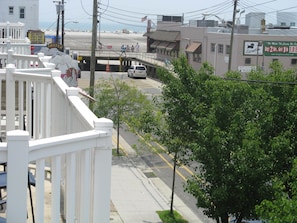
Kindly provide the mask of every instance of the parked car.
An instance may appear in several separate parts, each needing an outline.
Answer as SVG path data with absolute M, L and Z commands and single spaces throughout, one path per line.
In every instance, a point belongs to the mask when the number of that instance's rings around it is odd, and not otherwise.
M 147 75 L 147 71 L 146 66 L 142 65 L 133 65 L 129 67 L 127 71 L 128 75 L 128 77 L 132 77 L 133 78 L 135 77 L 142 78 L 146 79 Z

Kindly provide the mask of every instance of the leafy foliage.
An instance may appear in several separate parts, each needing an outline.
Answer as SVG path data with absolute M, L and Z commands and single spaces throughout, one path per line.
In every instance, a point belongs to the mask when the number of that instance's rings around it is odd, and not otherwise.
M 96 101 L 94 105 L 94 109 L 93 112 L 99 117 L 106 117 L 111 119 L 114 123 L 117 130 L 117 152 L 119 155 L 119 132 L 120 126 L 124 123 L 129 123 L 129 126 L 133 129 L 138 129 L 142 130 L 147 131 L 150 125 L 144 123 L 150 123 L 148 120 L 150 119 L 153 109 L 151 101 L 149 101 L 145 95 L 135 87 L 130 86 L 125 82 L 123 80 L 110 78 L 112 79 L 107 80 L 103 80 L 95 86 L 95 97 Z
M 286 223 L 297 222 L 297 185 L 296 181 L 297 175 L 297 159 L 295 159 L 293 167 L 290 172 L 288 172 L 280 178 L 276 178 L 273 180 L 274 196 L 274 200 L 263 200 L 260 205 L 256 206 L 256 211 L 261 218 L 266 220 L 270 223 Z
M 193 177 L 188 179 L 186 190 L 197 198 L 197 206 L 204 208 L 207 215 L 223 222 L 227 222 L 230 215 L 235 216 L 238 222 L 245 218 L 249 219 L 256 216 L 254 207 L 264 200 L 273 198 L 271 181 L 275 176 L 280 176 L 292 167 L 292 163 L 297 151 L 295 139 L 296 131 L 296 89 L 294 83 L 296 79 L 296 73 L 292 70 L 285 71 L 280 64 L 275 63 L 271 64 L 271 72 L 266 74 L 259 70 L 251 72 L 247 81 L 240 80 L 237 73 L 229 73 L 226 80 L 213 76 L 213 69 L 208 63 L 203 64 L 197 73 L 188 65 L 186 57 L 182 57 L 172 62 L 174 74 L 166 70 L 158 72 L 164 84 L 162 95 L 162 111 L 165 115 L 166 130 L 161 137 L 172 153 L 178 151 L 180 159 L 189 164 L 194 160 L 200 164 Z

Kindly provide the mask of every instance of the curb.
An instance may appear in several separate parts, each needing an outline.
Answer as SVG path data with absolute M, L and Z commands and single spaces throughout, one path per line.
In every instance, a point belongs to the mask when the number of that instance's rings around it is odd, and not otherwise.
M 167 207 L 161 205 L 164 210 L 169 210 L 170 203 L 171 197 L 171 189 L 159 178 L 158 177 L 150 178 L 145 175 L 145 172 L 154 172 L 152 171 L 148 171 L 151 169 L 144 164 L 143 167 L 141 167 L 137 166 L 133 160 L 130 158 L 136 157 L 137 155 L 136 151 L 120 136 L 120 148 L 127 156 L 127 158 L 142 176 L 149 182 L 153 189 L 159 196 L 162 201 L 168 205 Z M 174 197 L 174 209 L 180 213 L 188 222 L 195 223 L 203 223 L 196 215 L 192 210 L 188 208 L 182 200 L 175 194 Z M 116 135 L 117 133 L 115 129 L 113 131 L 113 143 L 116 143 Z

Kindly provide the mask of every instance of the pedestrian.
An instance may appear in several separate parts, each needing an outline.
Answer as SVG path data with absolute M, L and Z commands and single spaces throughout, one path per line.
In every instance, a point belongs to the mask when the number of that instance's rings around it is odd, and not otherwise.
M 134 52 L 134 46 L 132 44 L 131 49 L 131 51 Z
M 126 49 L 125 45 L 123 44 L 122 43 L 121 49 L 121 53 L 124 53 Z
M 126 55 L 126 46 L 123 44 L 121 47 L 121 57 L 123 53 Z
M 139 51 L 140 45 L 139 47 L 138 41 L 135 47 L 136 52 L 138 53 Z

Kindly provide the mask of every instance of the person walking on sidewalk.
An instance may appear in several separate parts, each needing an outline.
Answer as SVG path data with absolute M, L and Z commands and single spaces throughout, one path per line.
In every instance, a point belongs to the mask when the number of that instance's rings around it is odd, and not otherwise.
M 136 45 L 135 44 L 135 49 L 138 54 L 139 50 L 140 46 L 139 47 L 138 41 Z
M 123 44 L 121 47 L 121 55 L 119 56 L 122 56 L 122 54 L 125 54 L 126 57 L 126 46 Z

